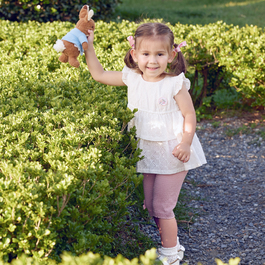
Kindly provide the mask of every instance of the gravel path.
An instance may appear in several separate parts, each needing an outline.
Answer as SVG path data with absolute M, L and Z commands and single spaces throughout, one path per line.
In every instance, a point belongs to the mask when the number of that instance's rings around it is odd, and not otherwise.
M 183 187 L 192 198 L 187 206 L 192 207 L 192 211 L 198 214 L 194 222 L 185 227 L 180 225 L 179 230 L 180 241 L 186 248 L 184 262 L 191 265 L 200 262 L 204 265 L 215 265 L 215 258 L 219 258 L 224 262 L 228 262 L 230 258 L 240 257 L 242 265 L 265 265 L 265 145 L 260 133 L 263 129 L 263 138 L 265 133 L 264 128 L 264 123 L 244 134 L 238 133 L 232 136 L 233 132 L 245 124 L 249 124 L 250 120 L 231 118 L 223 121 L 205 122 L 199 123 L 197 133 L 202 144 L 209 164 L 189 172 Z M 154 240 L 159 242 L 159 236 L 152 225 L 144 229 Z

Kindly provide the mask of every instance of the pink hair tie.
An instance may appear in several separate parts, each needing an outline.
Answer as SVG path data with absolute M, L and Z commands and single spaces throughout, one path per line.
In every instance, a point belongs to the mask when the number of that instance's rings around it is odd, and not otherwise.
M 186 41 L 181 42 L 174 50 L 177 52 L 180 52 L 181 51 L 180 48 L 187 45 Z
M 134 48 L 135 44 L 134 46 L 135 42 L 135 41 L 133 37 L 134 36 L 131 36 L 127 37 L 127 39 L 128 40 L 131 47 Z

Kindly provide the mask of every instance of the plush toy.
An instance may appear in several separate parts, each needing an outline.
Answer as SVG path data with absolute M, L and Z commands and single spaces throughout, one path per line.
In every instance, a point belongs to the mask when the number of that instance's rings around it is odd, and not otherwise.
M 84 51 L 88 48 L 88 44 L 87 37 L 89 29 L 94 31 L 95 27 L 95 23 L 93 19 L 91 19 L 94 14 L 93 10 L 89 10 L 89 7 L 85 4 L 80 11 L 79 16 L 79 20 L 76 25 L 76 27 L 66 34 L 61 40 L 57 40 L 55 45 L 52 47 L 58 52 L 62 52 L 61 56 L 59 57 L 59 61 L 65 63 L 69 62 L 70 65 L 77 68 L 81 65 L 77 59 L 80 53 L 82 55 Z

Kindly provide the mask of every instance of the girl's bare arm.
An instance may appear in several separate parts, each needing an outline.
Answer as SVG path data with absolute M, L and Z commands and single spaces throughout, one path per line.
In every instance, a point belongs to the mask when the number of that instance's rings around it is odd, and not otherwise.
M 183 135 L 182 140 L 180 144 L 174 148 L 173 153 L 173 155 L 183 162 L 187 162 L 190 158 L 190 148 L 195 133 L 196 127 L 196 115 L 192 100 L 190 95 L 188 91 L 185 87 L 182 87 L 182 88 L 179 92 L 175 97 L 175 99 L 181 111 L 184 118 Z
M 93 44 L 94 36 L 94 32 L 91 30 L 89 30 L 88 43 L 88 48 L 85 52 L 85 56 L 88 68 L 94 80 L 95 80 L 101 83 L 114 86 L 123 86 L 125 85 L 123 81 L 122 80 L 122 72 L 116 71 L 105 71 L 99 61 L 96 55 Z

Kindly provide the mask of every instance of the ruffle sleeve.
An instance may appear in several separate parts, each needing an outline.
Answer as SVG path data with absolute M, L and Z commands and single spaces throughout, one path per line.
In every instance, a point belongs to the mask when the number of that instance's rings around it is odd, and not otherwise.
M 125 65 L 122 71 L 122 79 L 125 85 L 126 84 L 128 87 L 128 76 L 132 70 L 126 66 Z
M 181 74 L 174 78 L 177 78 L 177 81 L 175 87 L 174 95 L 177 95 L 180 90 L 181 90 L 183 86 L 184 87 L 188 90 L 190 89 L 190 81 L 189 79 L 185 77 L 184 73 L 182 72 Z

